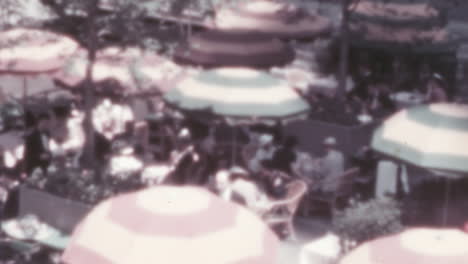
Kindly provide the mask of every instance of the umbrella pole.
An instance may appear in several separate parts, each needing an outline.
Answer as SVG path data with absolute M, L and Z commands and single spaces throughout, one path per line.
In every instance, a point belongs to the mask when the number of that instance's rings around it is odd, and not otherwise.
M 27 101 L 27 77 L 25 76 L 23 76 L 23 104 L 26 105 Z
M 237 127 L 233 127 L 233 139 L 232 156 L 232 163 L 231 161 L 232 166 L 235 166 L 236 160 L 235 154 L 236 152 L 236 130 L 235 128 Z
M 443 217 L 442 221 L 443 226 L 445 226 L 447 225 L 448 215 L 449 199 L 451 184 L 449 179 L 447 177 L 445 184 L 445 195 L 444 202 Z

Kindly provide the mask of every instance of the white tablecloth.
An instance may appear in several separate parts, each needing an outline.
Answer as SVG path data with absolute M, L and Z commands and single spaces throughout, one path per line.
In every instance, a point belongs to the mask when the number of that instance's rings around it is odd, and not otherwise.
M 408 107 L 418 105 L 424 103 L 425 97 L 421 94 L 414 93 L 408 92 L 399 92 L 391 95 L 391 99 L 400 107 Z
M 302 264 L 335 264 L 339 256 L 341 249 L 340 251 L 339 237 L 332 233 L 327 233 L 327 234 L 319 238 L 308 243 L 303 246 L 300 252 L 299 263 Z

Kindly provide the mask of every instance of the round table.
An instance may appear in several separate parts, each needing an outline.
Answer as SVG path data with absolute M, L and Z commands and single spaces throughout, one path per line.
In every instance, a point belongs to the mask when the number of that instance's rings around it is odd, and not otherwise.
M 425 99 L 424 95 L 416 93 L 408 92 L 399 92 L 391 95 L 390 98 L 396 103 L 398 107 L 409 107 L 425 103 Z

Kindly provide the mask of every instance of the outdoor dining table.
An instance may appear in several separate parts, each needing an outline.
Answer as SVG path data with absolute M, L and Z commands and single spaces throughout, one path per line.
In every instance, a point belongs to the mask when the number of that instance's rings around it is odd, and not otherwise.
M 390 96 L 391 100 L 395 102 L 396 103 L 398 107 L 402 108 L 419 105 L 424 103 L 425 100 L 424 95 L 417 93 L 403 91 L 401 92 L 395 93 Z

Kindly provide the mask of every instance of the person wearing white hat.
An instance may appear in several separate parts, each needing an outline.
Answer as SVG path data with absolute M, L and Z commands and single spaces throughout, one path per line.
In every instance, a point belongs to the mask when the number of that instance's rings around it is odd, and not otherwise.
M 337 142 L 336 138 L 334 137 L 328 137 L 324 139 L 323 143 L 324 145 L 330 147 L 328 148 L 336 146 Z
M 323 178 L 320 184 L 321 191 L 326 192 L 335 192 L 338 186 L 338 177 L 344 173 L 345 161 L 344 154 L 337 149 L 337 141 L 335 137 L 327 137 L 323 143 L 325 147 L 327 153 L 318 161 L 319 167 L 319 171 Z
M 250 171 L 254 173 L 258 173 L 261 170 L 262 166 L 262 161 L 272 159 L 273 155 L 275 151 L 275 148 L 273 144 L 273 136 L 269 134 L 264 134 L 259 137 L 259 148 L 256 152 L 253 157 L 249 162 L 248 160 L 248 167 Z
M 178 136 L 178 138 L 181 139 L 190 139 L 191 135 L 191 134 L 188 128 L 183 128 L 179 131 Z

